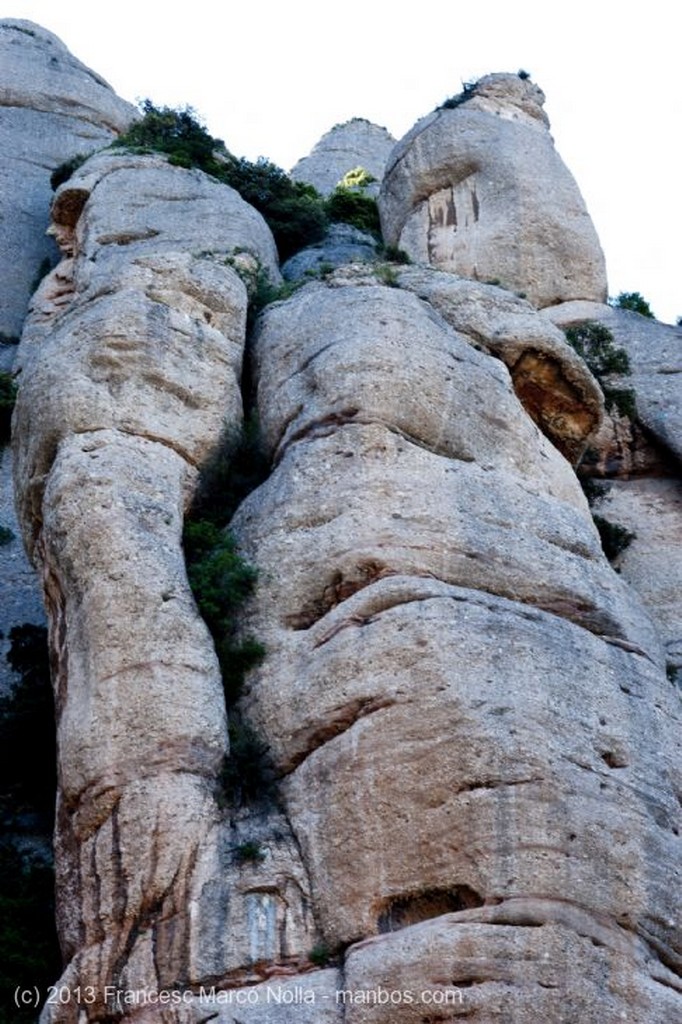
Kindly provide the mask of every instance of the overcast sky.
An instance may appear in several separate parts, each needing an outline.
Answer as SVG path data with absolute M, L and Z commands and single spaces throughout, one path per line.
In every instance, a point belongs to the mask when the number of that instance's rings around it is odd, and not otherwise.
M 639 290 L 649 301 L 658 318 L 672 323 L 682 312 L 682 284 L 679 280 L 677 250 L 681 237 L 680 168 L 682 77 L 678 69 L 680 44 L 675 5 L 665 0 L 630 5 L 614 0 L 574 0 L 570 3 L 511 0 L 418 0 L 399 9 L 395 0 L 334 0 L 199 0 L 174 6 L 128 0 L 104 4 L 81 0 L 15 0 L 4 16 L 32 19 L 57 34 L 76 56 L 98 72 L 126 99 L 151 98 L 157 105 L 194 106 L 211 133 L 223 139 L 231 152 L 253 159 L 263 154 L 288 169 L 334 124 L 361 115 L 402 136 L 418 118 L 461 89 L 462 83 L 492 71 L 528 70 L 547 95 L 546 109 L 558 150 L 578 181 L 606 253 L 610 294 Z

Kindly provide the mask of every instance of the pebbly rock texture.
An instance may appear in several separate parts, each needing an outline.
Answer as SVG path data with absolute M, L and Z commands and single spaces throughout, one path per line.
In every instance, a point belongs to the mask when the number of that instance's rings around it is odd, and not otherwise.
M 423 118 L 395 147 L 388 162 L 378 199 L 385 242 L 405 249 L 413 259 L 459 275 L 522 292 L 536 308 L 572 299 L 606 300 L 606 281 L 604 261 L 599 242 L 575 181 L 555 151 L 543 107 L 544 93 L 532 82 L 517 75 L 497 74 L 484 77 L 463 94 L 463 100 L 452 109 L 439 109 Z
M 226 824 L 217 802 L 217 779 L 228 748 L 224 699 L 214 646 L 189 591 L 181 542 L 183 513 L 196 487 L 199 469 L 221 442 L 234 444 L 241 426 L 242 402 L 239 388 L 248 294 L 233 265 L 256 260 L 277 279 L 274 241 L 262 218 L 232 190 L 200 174 L 172 167 L 162 158 L 122 154 L 95 156 L 60 190 L 54 202 L 55 232 L 66 256 L 37 291 L 18 355 L 19 382 L 14 441 L 18 507 L 27 547 L 40 571 L 48 610 L 58 724 L 59 782 L 56 852 L 59 933 L 66 967 L 62 983 L 74 989 L 87 984 L 97 995 L 84 1010 L 89 1021 L 115 1019 L 118 1007 L 109 987 L 157 989 L 246 969 L 256 961 L 298 956 L 312 945 L 304 875 L 282 824 L 274 836 L 265 829 L 269 857 L 256 885 L 231 863 L 239 826 Z M 44 1021 L 82 1021 L 76 1002 L 45 1009 Z M 222 916 L 205 912 L 210 903 L 223 907 Z
M 285 808 L 310 873 L 314 905 L 326 946 L 345 949 L 344 986 L 353 990 L 408 989 L 412 994 L 460 984 L 467 1017 L 486 1023 L 500 1016 L 519 1024 L 537 1020 L 536 986 L 546 1019 L 561 1019 L 568 1004 L 577 1019 L 597 1022 L 611 1016 L 662 1024 L 681 1009 L 679 907 L 679 703 L 664 673 L 662 650 L 637 600 L 604 559 L 582 492 L 567 463 L 537 430 L 513 393 L 508 371 L 414 295 L 339 272 L 265 311 L 255 345 L 259 413 L 274 473 L 238 510 L 232 526 L 260 581 L 245 627 L 264 640 L 268 656 L 252 674 L 241 708 L 267 744 L 281 780 Z M 426 1009 L 420 1001 L 368 1006 L 350 1001 L 342 1019 L 356 1022 L 422 1022 Z
M 396 141 L 387 130 L 362 118 L 354 118 L 344 124 L 336 125 L 320 139 L 309 155 L 299 160 L 291 171 L 291 178 L 311 184 L 323 195 L 329 195 L 348 171 L 361 167 L 377 179 L 377 183 L 368 185 L 367 190 L 369 195 L 377 194 L 387 160 Z
M 134 107 L 117 96 L 106 82 L 74 57 L 56 36 L 32 22 L 9 18 L 0 20 L 0 136 L 3 158 L 0 174 L 0 215 L 3 225 L 0 247 L 3 269 L 2 301 L 0 305 L 0 333 L 19 336 L 34 281 L 44 267 L 56 261 L 57 251 L 45 234 L 49 221 L 49 209 L 51 197 L 50 174 L 61 163 L 79 154 L 87 154 L 110 143 L 137 115 Z

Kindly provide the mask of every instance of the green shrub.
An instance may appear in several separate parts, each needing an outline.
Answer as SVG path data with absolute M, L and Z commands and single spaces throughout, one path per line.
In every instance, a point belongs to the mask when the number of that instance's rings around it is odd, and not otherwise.
M 16 398 L 17 388 L 11 374 L 1 371 L 0 374 L 0 446 L 9 443 L 11 436 L 11 423 L 12 413 Z
M 77 169 L 84 164 L 91 154 L 86 154 L 80 153 L 58 165 L 53 171 L 50 177 L 51 190 L 55 191 L 63 183 L 68 180 Z
M 0 331 L 0 344 L 8 346 L 11 345 L 18 345 L 19 341 L 19 337 L 15 335 L 10 335 L 4 332 Z
M 191 509 L 190 520 L 206 520 L 217 526 L 225 526 L 243 499 L 264 481 L 269 473 L 270 463 L 261 443 L 258 418 L 252 414 L 246 417 L 238 443 L 234 448 L 230 449 L 226 446 L 219 448 L 204 467 L 199 488 Z
M 254 163 L 227 153 L 223 141 L 212 137 L 200 123 L 193 108 L 173 109 L 168 107 L 156 108 L 148 98 L 141 105 L 143 116 L 111 145 L 115 147 L 124 147 L 140 152 L 161 152 L 167 154 L 171 163 L 187 168 L 195 167 L 234 188 L 263 215 L 273 234 L 282 261 L 301 248 L 320 240 L 326 232 L 328 223 L 323 200 L 312 186 L 292 180 L 283 169 L 262 157 Z
M 308 957 L 310 962 L 319 967 L 323 967 L 327 965 L 332 957 L 332 953 L 325 944 L 319 943 L 309 952 Z
M 601 384 L 607 410 L 611 412 L 615 410 L 621 415 L 634 419 L 636 415 L 635 395 L 632 389 L 616 388 L 604 382 L 604 378 L 613 375 L 629 375 L 631 371 L 628 354 L 623 348 L 616 346 L 612 333 L 602 324 L 595 322 L 587 322 L 565 329 L 566 340 L 584 360 L 590 370 Z
M 4 526 L 0 525 L 0 546 L 4 546 L 12 542 L 15 538 L 14 532 L 10 529 Z
M 267 757 L 267 745 L 260 740 L 251 727 L 234 717 L 229 726 L 230 751 L 224 760 L 220 781 L 223 798 L 232 806 L 247 803 L 267 802 L 272 795 L 273 779 Z
M 265 858 L 265 854 L 258 842 L 252 840 L 246 841 L 238 845 L 233 851 L 236 862 L 240 864 L 247 863 L 261 863 Z
M 329 219 L 334 222 L 348 223 L 362 231 L 367 232 L 379 237 L 381 231 L 377 204 L 374 198 L 365 194 L 360 190 L 339 186 L 331 194 L 327 199 L 326 208 Z
M 61 960 L 55 927 L 54 886 L 54 873 L 51 867 L 24 856 L 8 841 L 1 841 L 0 846 L 0 991 L 3 997 L 0 1007 L 0 1024 L 33 1024 L 36 1019 L 36 1008 L 15 1008 L 12 995 L 17 987 L 33 991 L 37 988 L 43 997 L 49 984 L 53 985 L 61 970 Z
M 263 659 L 265 652 L 263 645 L 253 637 L 237 638 L 236 615 L 253 591 L 257 577 L 257 571 L 247 564 L 236 551 L 233 537 L 208 520 L 190 521 L 185 524 L 184 544 L 189 582 L 199 610 L 212 635 L 220 666 L 227 705 L 231 706 L 237 701 L 246 673 Z
M 273 234 L 281 261 L 285 260 L 302 248 L 321 240 L 326 235 L 328 220 L 323 199 L 312 186 L 301 182 L 294 182 L 279 166 L 261 157 L 255 164 L 243 158 L 239 159 L 231 157 L 221 170 L 218 176 L 226 183 L 237 190 L 241 196 L 261 213 L 267 222 Z
M 393 245 L 382 245 L 379 248 L 378 253 L 384 260 L 398 264 L 407 265 L 411 263 L 411 258 L 405 250 Z
M 27 828 L 33 834 L 37 826 L 48 835 L 53 828 L 56 780 L 55 725 L 45 629 L 31 624 L 12 627 L 9 637 L 12 646 L 5 658 L 19 677 L 11 692 L 0 698 L 0 825 L 8 832 L 19 833 Z M 21 854 L 12 841 L 0 841 L 0 992 L 12 992 L 18 986 L 42 991 L 59 976 L 61 965 L 54 920 L 54 874 L 51 867 Z M 11 1008 L 8 999 L 5 1006 L 0 1006 L 0 1024 L 26 1024 L 35 1020 L 35 1009 Z
M 638 313 L 644 317 L 653 319 L 655 318 L 649 304 L 639 292 L 621 292 L 615 299 L 611 300 L 611 304 L 616 308 L 628 310 Z

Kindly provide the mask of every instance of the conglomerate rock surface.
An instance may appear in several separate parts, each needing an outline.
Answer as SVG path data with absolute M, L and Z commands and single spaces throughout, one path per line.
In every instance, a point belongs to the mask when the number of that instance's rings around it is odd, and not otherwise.
M 262 219 L 228 187 L 155 157 L 111 152 L 91 158 L 55 195 L 52 229 L 65 257 L 37 290 L 20 348 L 15 438 L 17 503 L 26 545 L 41 574 L 49 616 L 58 726 L 59 788 L 56 848 L 63 991 L 93 993 L 43 1010 L 43 1024 L 201 1024 L 430 1024 L 438 1021 L 663 1024 L 682 1018 L 680 701 L 666 674 L 662 639 L 630 586 L 608 563 L 573 467 L 604 421 L 600 387 L 551 321 L 532 307 L 569 298 L 601 298 L 601 264 L 572 178 L 549 211 L 538 197 L 532 216 L 558 239 L 559 205 L 567 217 L 564 245 L 541 253 L 539 227 L 519 264 L 508 243 L 509 286 L 527 291 L 530 303 L 502 288 L 426 266 L 346 265 L 262 312 L 244 373 L 247 291 L 235 267 L 279 279 L 273 240 Z M 229 451 L 242 424 L 241 378 L 252 386 L 270 476 L 241 503 L 230 524 L 240 552 L 259 573 L 239 628 L 264 644 L 264 660 L 249 673 L 234 713 L 238 727 L 253 729 L 267 756 L 263 780 L 274 779 L 275 795 L 241 802 L 220 792 L 221 768 L 231 753 L 217 655 L 189 591 L 181 544 L 182 521 L 203 468 L 221 444 Z M 539 166 L 558 174 L 536 87 L 517 76 L 494 76 L 460 109 L 438 113 L 410 137 L 421 151 L 413 172 L 433 158 L 435 191 L 464 182 L 453 152 L 426 146 L 429 127 L 446 116 L 482 119 L 478 128 L 536 133 Z M 492 205 L 497 217 L 517 172 L 488 138 L 486 174 L 502 183 Z M 409 236 L 421 252 L 433 225 L 422 209 L 410 219 Z M 388 195 L 416 152 L 403 145 Z
M 288 919 L 266 921 L 267 955 L 298 927 L 302 949 L 312 946 L 298 888 L 298 852 L 287 847 L 284 825 L 271 842 L 274 852 L 261 875 L 273 874 L 264 895 L 237 897 L 240 887 L 250 889 L 231 862 L 236 825 L 223 823 L 216 799 L 217 778 L 228 747 L 224 700 L 214 646 L 189 591 L 181 542 L 183 513 L 195 489 L 199 467 L 221 443 L 234 443 L 243 418 L 239 381 L 245 332 L 247 290 L 230 262 L 256 260 L 277 278 L 274 243 L 265 222 L 234 191 L 197 173 L 170 167 L 163 158 L 110 154 L 92 158 L 60 191 L 54 203 L 55 232 L 66 255 L 36 293 L 18 356 L 20 391 L 15 417 L 17 502 L 27 545 L 41 574 L 49 617 L 58 726 L 59 788 L 56 854 L 60 938 L 66 966 L 63 985 L 89 986 L 97 995 L 84 1009 L 90 1020 L 111 1019 L 117 1009 L 106 985 L 159 987 L 225 973 L 261 958 L 258 912 L 289 884 Z M 46 1020 L 80 1020 L 76 1003 L 46 1009 Z M 223 908 L 217 941 L 211 913 L 192 914 L 206 903 Z M 222 889 L 230 881 L 229 911 Z
M 606 300 L 605 264 L 599 242 L 576 183 L 555 150 L 543 106 L 545 94 L 527 78 L 498 73 L 481 79 L 455 108 L 437 110 L 419 121 L 391 152 L 378 198 L 386 244 L 401 246 L 415 260 L 479 281 L 497 283 L 512 291 L 522 291 L 535 306 L 543 307 L 571 299 Z
M 361 167 L 376 179 L 377 184 L 369 184 L 368 189 L 369 194 L 376 194 L 388 158 L 396 141 L 387 130 L 362 118 L 354 118 L 349 121 L 335 126 L 319 140 L 309 155 L 298 161 L 291 172 L 292 179 L 312 184 L 322 195 L 328 195 L 333 191 L 347 172 Z

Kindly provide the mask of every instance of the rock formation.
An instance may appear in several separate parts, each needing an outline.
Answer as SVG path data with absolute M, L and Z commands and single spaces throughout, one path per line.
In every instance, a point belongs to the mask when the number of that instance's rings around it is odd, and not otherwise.
M 51 216 L 63 258 L 35 293 L 19 349 L 14 441 L 17 506 L 27 548 L 41 575 L 49 619 L 60 756 L 56 857 L 65 1000 L 43 1008 L 42 1024 L 202 1024 L 425 1024 L 442 1020 L 664 1024 L 682 1017 L 680 701 L 665 671 L 674 647 L 673 570 L 664 600 L 642 583 L 653 624 L 631 585 L 608 564 L 574 468 L 607 422 L 600 385 L 567 343 L 559 326 L 600 316 L 607 307 L 571 303 L 540 313 L 537 304 L 602 297 L 601 258 L 576 188 L 551 147 L 536 86 L 516 76 L 490 76 L 466 103 L 428 117 L 396 148 L 381 196 L 387 240 L 429 257 L 416 267 L 352 261 L 267 307 L 249 335 L 245 279 L 259 272 L 280 283 L 273 238 L 262 218 L 229 187 L 158 157 L 106 151 L 89 159 L 56 193 Z M 215 647 L 189 590 L 181 540 L 183 517 L 214 454 L 234 451 L 244 415 L 241 385 L 251 390 L 271 475 L 242 501 L 229 525 L 240 553 L 259 575 L 238 627 L 265 647 L 233 708 L 230 734 Z M 432 212 L 461 186 L 491 205 L 492 234 L 469 232 L 506 286 L 528 292 L 530 302 L 434 255 Z M 263 789 L 246 799 L 220 786 L 248 730 L 257 737 Z M 508 230 L 519 209 L 503 207 L 512 186 L 526 185 L 525 138 L 545 184 L 558 183 L 551 203 L 528 185 L 529 226 L 520 243 Z M 649 529 L 637 564 L 680 561 L 672 511 L 659 532 Z M 663 413 L 643 383 L 642 422 L 656 432 Z M 463 157 L 443 136 L 450 129 L 470 146 Z
M 354 118 L 349 121 L 335 126 L 320 139 L 309 155 L 299 160 L 290 173 L 293 179 L 311 184 L 323 195 L 330 194 L 347 172 L 362 167 L 380 183 L 387 160 L 395 144 L 395 140 L 386 129 L 361 118 Z M 368 192 L 373 195 L 379 188 L 369 185 Z
M 136 117 L 135 109 L 117 96 L 105 81 L 76 59 L 56 36 L 30 21 L 3 18 L 0 22 L 0 140 L 3 156 L 0 184 L 0 215 L 3 225 L 0 248 L 3 270 L 3 292 L 0 307 L 0 333 L 11 336 L 19 336 L 33 281 L 45 262 L 54 263 L 58 252 L 45 234 L 49 222 L 50 174 L 62 162 L 105 146 Z
M 522 292 L 536 306 L 543 307 L 571 299 L 606 300 L 605 264 L 597 236 L 575 182 L 555 150 L 543 109 L 544 95 L 536 85 L 518 75 L 488 75 L 459 97 L 455 107 L 441 108 L 421 120 L 393 150 L 385 171 L 379 202 L 385 242 L 402 247 L 414 259 L 468 278 L 500 284 L 509 290 Z

